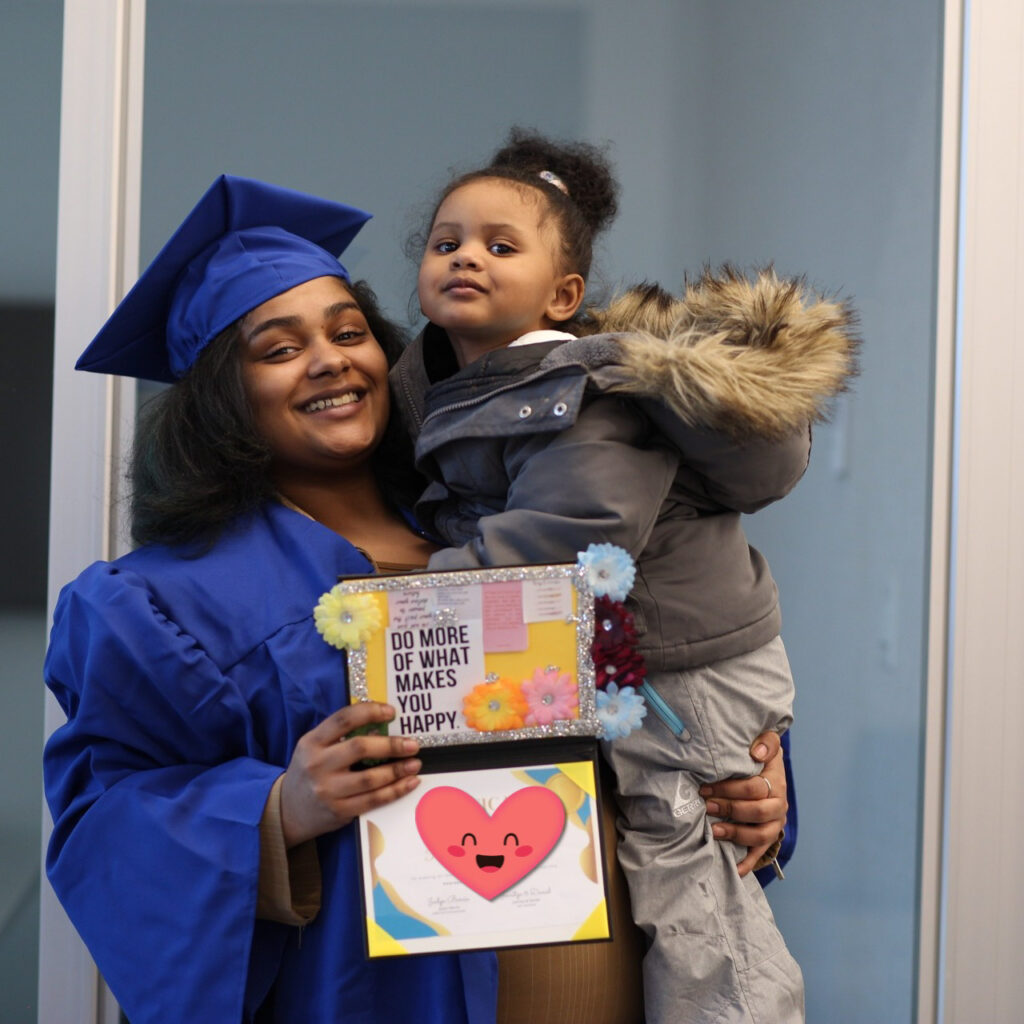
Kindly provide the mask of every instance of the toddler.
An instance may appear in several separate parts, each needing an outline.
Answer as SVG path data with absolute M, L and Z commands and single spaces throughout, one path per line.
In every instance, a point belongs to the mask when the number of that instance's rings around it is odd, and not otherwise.
M 852 371 L 854 345 L 847 310 L 832 303 L 805 299 L 799 286 L 765 271 L 750 283 L 732 271 L 702 277 L 680 301 L 652 286 L 635 289 L 599 319 L 579 322 L 594 238 L 615 216 L 617 188 L 608 164 L 599 150 L 515 131 L 488 166 L 452 180 L 435 209 L 419 269 L 418 296 L 428 323 L 391 371 L 395 402 L 416 443 L 417 465 L 430 481 L 416 511 L 452 547 L 431 556 L 431 569 L 570 562 L 592 542 L 618 544 L 636 561 L 636 581 L 629 601 L 649 675 L 644 689 L 650 709 L 642 728 L 602 746 L 615 772 L 621 816 L 619 858 L 629 883 L 633 915 L 649 941 L 644 967 L 645 1009 L 649 1024 L 689 1021 L 802 1021 L 804 984 L 753 874 L 740 878 L 735 864 L 744 852 L 715 840 L 698 789 L 705 782 L 759 771 L 747 752 L 750 739 L 768 728 L 784 731 L 791 723 L 793 683 L 781 639 L 777 591 L 764 558 L 746 542 L 739 517 L 787 494 L 807 468 L 811 422 Z M 614 680 L 619 666 L 597 666 L 599 678 Z

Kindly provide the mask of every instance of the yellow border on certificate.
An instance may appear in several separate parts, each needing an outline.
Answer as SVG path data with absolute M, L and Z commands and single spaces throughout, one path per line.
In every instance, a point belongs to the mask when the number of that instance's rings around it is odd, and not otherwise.
M 573 936 L 573 941 L 579 941 L 599 939 L 605 939 L 610 937 L 609 917 L 606 905 L 606 901 L 602 899 L 590 915 Z
M 368 955 L 372 958 L 407 954 L 408 950 L 372 919 L 369 915 L 366 919 Z

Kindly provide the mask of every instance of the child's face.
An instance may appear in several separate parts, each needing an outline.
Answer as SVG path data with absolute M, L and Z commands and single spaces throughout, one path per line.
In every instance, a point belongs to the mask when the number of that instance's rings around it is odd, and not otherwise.
M 437 211 L 419 271 L 418 290 L 421 309 L 430 320 L 447 331 L 462 366 L 493 349 L 502 347 L 529 331 L 546 328 L 572 317 L 583 298 L 583 280 L 578 274 L 562 274 L 558 267 L 556 227 L 552 218 L 541 224 L 543 197 L 499 179 L 481 179 L 459 187 L 446 198 Z

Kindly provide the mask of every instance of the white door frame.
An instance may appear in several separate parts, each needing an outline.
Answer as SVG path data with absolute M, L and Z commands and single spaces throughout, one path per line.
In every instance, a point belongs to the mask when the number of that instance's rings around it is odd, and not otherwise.
M 1024 354 L 1024 7 L 1019 0 L 968 0 L 948 6 L 946 70 L 950 77 L 944 102 L 943 230 L 940 254 L 939 363 L 936 396 L 931 629 L 926 787 L 920 932 L 920 1021 L 1019 1021 L 1024 999 L 1020 952 L 1024 945 L 1024 887 L 1019 882 L 1019 852 L 1024 841 L 1024 746 L 1019 739 L 1024 713 Z
M 951 594 L 952 492 L 955 463 L 954 437 L 959 261 L 962 84 L 964 55 L 963 2 L 948 2 L 945 10 L 938 227 L 932 446 L 932 484 L 924 760 L 920 852 L 916 1024 L 931 1024 L 941 1019 L 941 993 L 944 880 L 943 873 L 947 812 L 945 802 L 948 756 L 946 731 L 949 660 L 949 613 Z M 906 827 L 914 827 L 914 819 L 906 818 Z
M 116 556 L 127 548 L 116 519 L 123 454 L 134 417 L 134 382 L 72 371 L 77 357 L 137 274 L 140 195 L 145 0 L 67 0 L 64 6 L 59 185 L 48 588 L 48 618 L 60 587 L 92 560 Z M 44 880 L 41 887 L 39 997 L 39 1024 L 116 1024 L 119 1012 L 86 950 Z M 51 696 L 46 697 L 45 732 L 48 736 L 65 718 Z M 42 845 L 44 854 L 52 823 L 44 809 Z
M 1024 710 L 1024 537 L 1016 528 L 1024 498 L 1024 355 L 1024 278 L 1024 13 L 1018 0 L 951 0 L 946 5 L 937 305 L 930 599 L 923 819 L 907 818 L 906 828 L 922 828 L 917 1024 L 946 1020 L 1013 1021 L 1024 1003 L 1024 971 L 1019 970 L 1019 950 L 1024 947 L 1024 886 L 1010 887 L 1024 843 L 1024 745 L 1018 741 Z M 134 384 L 71 371 L 76 357 L 136 275 L 140 196 L 145 0 L 70 0 L 65 5 L 55 338 L 49 609 L 60 587 L 90 560 L 116 556 L 126 545 L 114 516 L 121 462 L 134 411 Z M 42 885 L 39 1024 L 113 1024 L 118 1011 L 48 886 Z M 47 736 L 63 719 L 51 699 L 46 710 Z M 51 828 L 44 820 L 43 849 Z

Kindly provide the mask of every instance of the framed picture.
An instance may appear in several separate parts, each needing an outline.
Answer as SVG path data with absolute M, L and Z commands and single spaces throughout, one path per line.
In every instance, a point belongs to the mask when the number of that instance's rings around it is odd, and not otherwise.
M 608 939 L 610 935 L 600 823 L 596 742 L 567 744 L 545 743 L 558 758 L 513 757 L 501 765 L 458 767 L 435 771 L 423 770 L 419 787 L 403 798 L 358 817 L 368 957 L 372 958 L 427 953 Z M 475 762 L 498 753 L 476 749 Z
M 594 670 L 590 652 L 594 634 L 594 597 L 583 568 L 575 564 L 366 577 L 341 581 L 334 589 L 334 616 L 362 617 L 361 643 L 347 645 L 350 689 L 353 700 L 373 699 L 391 704 L 397 711 L 392 730 L 416 737 L 423 747 L 566 736 L 596 736 L 599 732 L 595 702 Z

